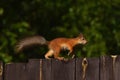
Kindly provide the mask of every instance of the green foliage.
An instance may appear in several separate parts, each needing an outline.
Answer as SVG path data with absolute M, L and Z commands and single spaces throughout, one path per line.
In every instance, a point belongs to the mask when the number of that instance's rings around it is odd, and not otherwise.
M 29 58 L 43 58 L 44 53 L 47 51 L 47 48 L 40 47 L 36 47 L 32 49 L 29 49 L 21 53 L 26 53 L 24 54 L 15 54 L 14 48 L 17 42 L 21 39 L 28 36 L 35 35 L 40 35 L 44 36 L 47 40 L 52 40 L 53 38 L 60 37 L 72 37 L 76 36 L 81 32 L 83 33 L 88 41 L 88 44 L 82 47 L 77 48 L 75 52 L 78 58 L 79 57 L 83 56 L 92 57 L 99 56 L 109 54 L 119 54 L 120 52 L 120 18 L 120 1 L 118 0 L 112 0 L 114 1 L 106 0 L 77 0 L 34 0 L 30 1 L 26 0 L 6 0 L 8 1 L 2 0 L 0 3 L 1 4 L 0 11 L 0 15 L 2 19 L 2 24 L 0 27 L 0 59 L 4 61 L 4 62 L 17 61 L 23 61 L 28 59 Z

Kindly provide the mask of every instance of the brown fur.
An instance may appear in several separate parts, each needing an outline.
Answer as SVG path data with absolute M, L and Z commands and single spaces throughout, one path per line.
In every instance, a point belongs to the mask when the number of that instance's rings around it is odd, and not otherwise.
M 73 49 L 73 47 L 79 44 L 83 44 L 83 45 L 87 43 L 87 42 L 81 33 L 78 37 L 74 38 L 57 38 L 50 41 L 49 42 L 45 40 L 46 39 L 40 36 L 33 37 L 27 38 L 23 40 L 20 41 L 17 46 L 17 51 L 22 51 L 20 50 L 24 49 L 24 47 L 30 46 L 35 44 L 39 44 L 42 45 L 47 44 L 49 49 L 49 51 L 45 54 L 45 58 L 48 59 L 49 59 L 50 56 L 54 55 L 54 58 L 61 60 L 65 59 L 63 58 L 65 57 L 59 57 L 60 52 L 61 50 L 65 50 L 65 49 L 69 50 L 68 56 L 69 55 L 72 53 Z M 74 58 L 74 55 L 73 56 Z

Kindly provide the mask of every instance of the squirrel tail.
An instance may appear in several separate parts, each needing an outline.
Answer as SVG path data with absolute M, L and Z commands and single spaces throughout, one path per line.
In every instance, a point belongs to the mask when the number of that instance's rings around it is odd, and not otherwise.
M 15 48 L 16 52 L 20 52 L 21 51 L 26 47 L 28 47 L 34 45 L 47 45 L 49 43 L 44 37 L 40 36 L 32 36 L 34 37 L 29 37 L 22 40 L 18 42 L 18 43 Z

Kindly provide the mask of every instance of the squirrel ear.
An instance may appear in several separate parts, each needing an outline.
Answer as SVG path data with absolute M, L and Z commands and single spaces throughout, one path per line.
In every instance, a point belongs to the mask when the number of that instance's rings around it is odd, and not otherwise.
M 81 33 L 80 32 L 79 37 L 83 37 L 83 34 Z

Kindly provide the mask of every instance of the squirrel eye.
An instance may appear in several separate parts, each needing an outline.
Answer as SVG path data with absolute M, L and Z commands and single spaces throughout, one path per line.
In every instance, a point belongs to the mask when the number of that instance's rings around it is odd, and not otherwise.
M 84 38 L 81 39 L 84 40 Z

